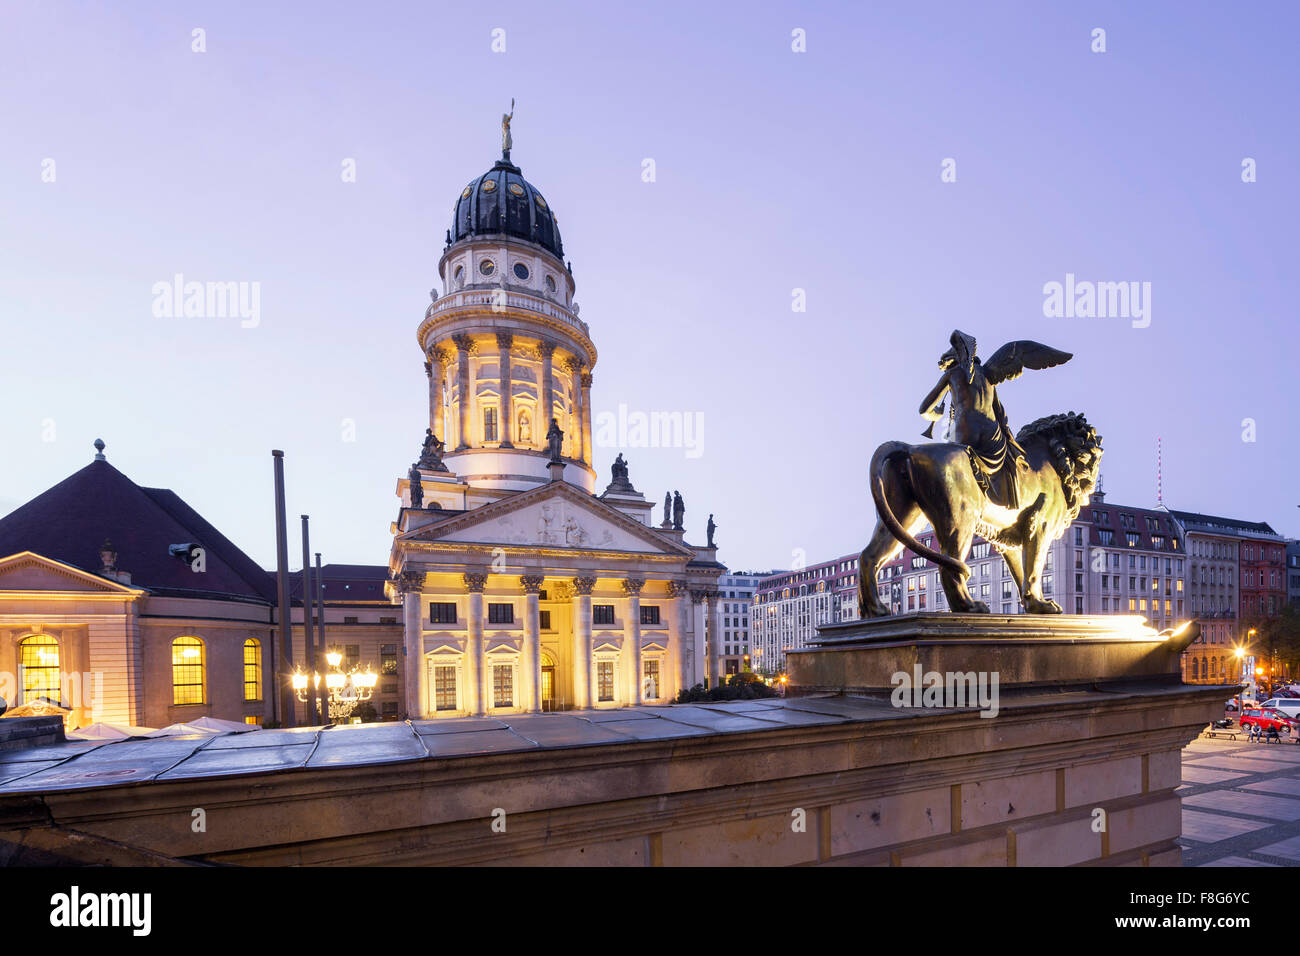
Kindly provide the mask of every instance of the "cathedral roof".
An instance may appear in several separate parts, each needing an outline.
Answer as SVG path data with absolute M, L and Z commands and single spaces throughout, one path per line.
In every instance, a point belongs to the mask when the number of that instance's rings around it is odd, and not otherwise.
M 559 258 L 563 259 L 563 247 L 555 217 L 548 203 L 538 190 L 524 178 L 520 168 L 503 158 L 481 175 L 470 181 L 456 201 L 449 235 L 451 244 L 472 237 L 504 234 L 536 243 Z

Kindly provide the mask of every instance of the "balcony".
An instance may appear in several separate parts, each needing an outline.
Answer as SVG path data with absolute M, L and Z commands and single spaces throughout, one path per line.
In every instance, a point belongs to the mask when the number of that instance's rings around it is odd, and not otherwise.
M 426 320 L 442 321 L 461 311 L 478 312 L 500 310 L 517 310 L 539 314 L 560 322 L 582 333 L 584 337 L 590 338 L 588 325 L 568 310 L 545 298 L 530 294 L 497 289 L 493 290 L 464 290 L 444 295 L 430 305 L 426 313 Z

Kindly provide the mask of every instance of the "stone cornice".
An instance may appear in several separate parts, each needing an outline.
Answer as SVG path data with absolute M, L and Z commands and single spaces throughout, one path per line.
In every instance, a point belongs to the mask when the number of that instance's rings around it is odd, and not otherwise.
M 311 768 L 90 787 L 44 796 L 41 821 L 179 857 L 207 856 L 233 863 L 467 863 L 499 860 L 548 847 L 579 847 L 597 841 L 634 838 L 767 815 L 789 816 L 791 806 L 826 806 L 1015 776 L 1105 760 L 1178 751 L 1197 735 L 1221 692 L 1220 688 L 1185 688 L 1117 695 L 1094 692 L 1006 705 L 996 720 L 981 719 L 976 712 L 933 711 L 900 713 L 883 700 L 874 716 L 867 701 L 823 701 L 825 707 L 845 706 L 843 722 L 651 740 L 407 760 L 393 763 Z M 505 785 L 521 788 L 516 801 L 530 810 L 511 814 L 510 831 L 486 842 L 480 834 L 493 806 L 440 798 L 445 794 L 480 793 Z M 200 805 L 236 815 L 243 825 L 197 834 L 190 831 L 190 808 Z M 329 801 L 332 812 L 296 816 L 293 844 L 277 839 L 286 808 L 309 801 Z M 1106 801 L 1108 812 L 1173 795 L 1172 789 Z M 584 780 L 584 793 L 602 796 L 568 799 L 556 779 Z M 30 803 L 30 794 L 0 796 L 0 812 L 14 813 Z M 415 842 L 411 835 L 429 826 L 443 828 Z M 1005 832 L 1006 822 L 989 825 L 990 833 Z

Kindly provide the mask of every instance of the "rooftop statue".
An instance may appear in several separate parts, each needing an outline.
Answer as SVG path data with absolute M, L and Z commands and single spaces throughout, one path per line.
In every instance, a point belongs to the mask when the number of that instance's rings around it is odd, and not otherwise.
M 551 462 L 560 462 L 564 435 L 558 423 L 557 419 L 553 417 L 549 426 L 547 434 L 548 449 Z
M 1082 414 L 1069 413 L 1037 419 L 1013 437 L 995 386 L 1019 377 L 1025 369 L 1045 369 L 1068 362 L 1072 355 L 1025 339 L 1005 344 L 984 364 L 977 356 L 975 338 L 954 330 L 949 349 L 938 359 L 943 375 L 921 404 L 921 415 L 932 422 L 942 419 L 945 397 L 950 403 L 950 441 L 923 445 L 887 442 L 874 452 L 868 477 L 879 520 L 859 563 L 859 609 L 862 617 L 887 616 L 891 611 L 878 592 L 877 574 L 883 565 L 898 555 L 904 545 L 939 566 L 942 586 L 951 611 L 989 613 L 988 605 L 972 597 L 965 583 L 970 571 L 964 560 L 977 533 L 1003 555 L 1026 612 L 1062 613 L 1060 605 L 1042 595 L 1040 577 L 1052 542 L 1063 533 L 1097 485 L 1102 452 L 1101 440 Z M 928 523 L 934 530 L 935 551 L 914 537 Z
M 513 116 L 515 102 L 512 97 L 510 113 L 502 115 L 502 151 L 504 160 L 510 161 L 510 153 L 512 148 L 511 123 Z

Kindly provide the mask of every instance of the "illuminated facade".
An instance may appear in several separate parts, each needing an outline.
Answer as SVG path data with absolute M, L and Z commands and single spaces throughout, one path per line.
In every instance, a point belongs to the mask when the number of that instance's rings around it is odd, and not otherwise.
M 537 188 L 506 156 L 463 188 L 456 201 L 439 268 L 443 286 L 416 329 L 430 389 L 425 452 L 397 484 L 399 515 L 393 525 L 389 593 L 403 610 L 405 695 L 411 716 L 446 717 L 670 702 L 680 689 L 716 676 L 718 654 L 710 655 L 721 566 L 713 548 L 692 546 L 670 521 L 652 522 L 653 504 L 620 474 L 598 496 L 592 453 L 590 393 L 597 356 L 587 323 L 581 319 L 553 210 Z

